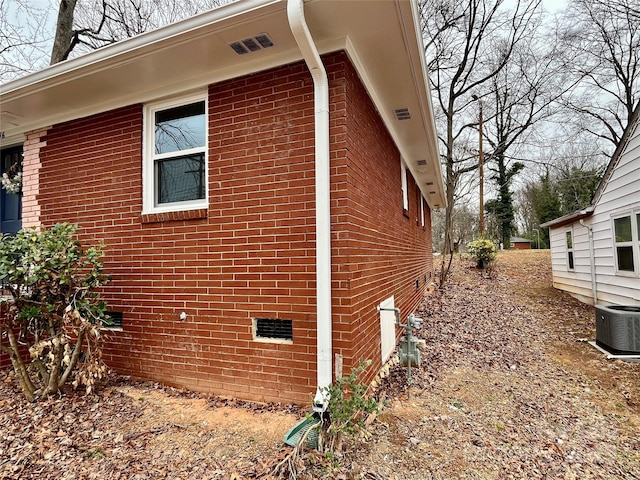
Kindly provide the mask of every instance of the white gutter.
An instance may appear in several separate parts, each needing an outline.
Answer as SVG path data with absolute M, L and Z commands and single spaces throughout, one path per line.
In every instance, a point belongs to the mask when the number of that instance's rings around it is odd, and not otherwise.
M 332 383 L 332 327 L 330 217 L 329 118 L 329 92 L 327 75 L 305 20 L 303 0 L 288 0 L 287 13 L 291 30 L 314 81 L 315 137 L 315 178 L 316 228 L 316 285 L 317 321 L 317 390 L 314 400 L 314 411 L 324 412 L 328 405 L 328 398 L 323 390 Z
M 186 19 L 132 37 L 101 48 L 81 56 L 70 59 L 47 67 L 41 70 L 1 85 L 3 96 L 18 90 L 18 96 L 27 96 L 50 85 L 64 82 L 87 75 L 87 68 L 94 66 L 99 69 L 109 68 L 107 61 L 116 61 L 119 56 L 153 44 L 161 42 L 172 37 L 177 37 L 191 31 L 196 31 L 202 27 L 277 3 L 282 0 L 244 0 L 230 3 Z
M 592 291 L 593 305 L 596 306 L 597 304 L 597 283 L 595 265 L 594 251 L 593 228 L 590 226 L 586 225 L 583 219 L 579 220 L 580 225 L 584 227 L 588 230 L 589 244 L 590 265 L 591 275 Z

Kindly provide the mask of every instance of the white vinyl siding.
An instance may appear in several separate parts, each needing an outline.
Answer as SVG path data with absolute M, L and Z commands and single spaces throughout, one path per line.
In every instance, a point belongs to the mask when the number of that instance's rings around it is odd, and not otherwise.
M 596 276 L 598 302 L 606 304 L 631 305 L 640 305 L 640 228 L 638 216 L 640 212 L 640 144 L 640 133 L 639 122 L 635 127 L 627 144 L 618 157 L 614 169 L 603 188 L 592 215 L 584 219 L 585 227 L 578 222 L 550 229 L 554 286 L 569 293 L 585 302 L 592 303 L 590 261 L 593 254 Z M 616 218 L 631 217 L 632 241 L 617 242 L 614 234 Z M 617 247 L 630 247 L 632 251 L 633 271 L 619 270 Z M 572 232 L 574 271 L 568 270 L 566 239 L 566 232 L 570 228 Z M 589 247 L 588 225 L 593 228 L 593 252 Z

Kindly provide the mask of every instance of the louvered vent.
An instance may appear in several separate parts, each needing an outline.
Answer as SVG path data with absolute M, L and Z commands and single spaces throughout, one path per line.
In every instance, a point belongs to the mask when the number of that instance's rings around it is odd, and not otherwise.
M 103 327 L 108 328 L 123 328 L 123 312 L 110 311 L 105 312 L 108 317 L 106 321 L 103 322 Z
M 398 120 L 407 120 L 411 118 L 411 115 L 408 108 L 398 108 L 400 109 L 395 109 L 394 112 L 395 115 Z
M 257 318 L 255 321 L 255 335 L 256 339 L 262 339 L 293 340 L 292 320 L 280 319 L 275 319 Z
M 427 165 L 427 161 L 423 159 L 419 160 L 416 161 L 418 162 L 416 162 L 418 166 L 425 166 Z
M 242 40 L 231 43 L 230 46 L 238 55 L 242 55 L 268 48 L 274 45 L 268 34 L 264 33 L 260 33 L 254 37 L 246 38 Z

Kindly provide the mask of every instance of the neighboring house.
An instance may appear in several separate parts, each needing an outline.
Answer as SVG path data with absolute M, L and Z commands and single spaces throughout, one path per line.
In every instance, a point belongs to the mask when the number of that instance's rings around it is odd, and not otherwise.
M 554 286 L 569 293 L 584 302 L 592 304 L 615 305 L 640 305 L 640 107 L 637 107 L 595 193 L 591 205 L 582 210 L 541 225 L 550 228 L 550 235 Z
M 511 248 L 518 250 L 531 249 L 531 240 L 523 238 L 517 237 L 511 237 L 510 242 L 511 240 Z
M 106 244 L 105 270 L 112 278 L 103 295 L 121 325 L 109 331 L 104 360 L 118 372 L 205 392 L 262 401 L 309 402 L 317 388 L 331 383 L 335 358 L 341 359 L 345 375 L 361 360 L 373 359 L 369 380 L 391 354 L 400 333 L 390 316 L 376 307 L 400 307 L 405 318 L 420 302 L 433 277 L 431 211 L 445 205 L 417 1 L 243 0 L 65 62 L 0 86 L 0 122 L 2 157 L 23 152 L 22 226 L 49 225 L 63 221 L 78 223 L 82 242 Z M 2 195 L 2 208 L 13 212 L 21 197 Z M 6 231 L 16 231 L 16 220 L 7 220 Z

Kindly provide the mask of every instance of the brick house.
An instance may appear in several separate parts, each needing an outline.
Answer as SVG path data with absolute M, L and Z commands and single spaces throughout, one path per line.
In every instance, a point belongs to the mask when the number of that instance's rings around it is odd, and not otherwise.
M 416 1 L 239 0 L 228 5 L 53 66 L 0 86 L 0 137 L 4 170 L 22 151 L 23 191 L 0 205 L 17 204 L 22 226 L 51 225 L 62 220 L 79 224 L 83 243 L 104 242 L 107 252 L 105 267 L 113 279 L 102 293 L 121 324 L 109 331 L 104 360 L 120 373 L 205 392 L 254 400 L 308 403 L 318 387 L 331 382 L 336 356 L 341 357 L 345 374 L 361 360 L 372 359 L 371 378 L 393 351 L 399 331 L 375 307 L 396 306 L 406 315 L 417 306 L 433 276 L 431 210 L 445 205 Z

